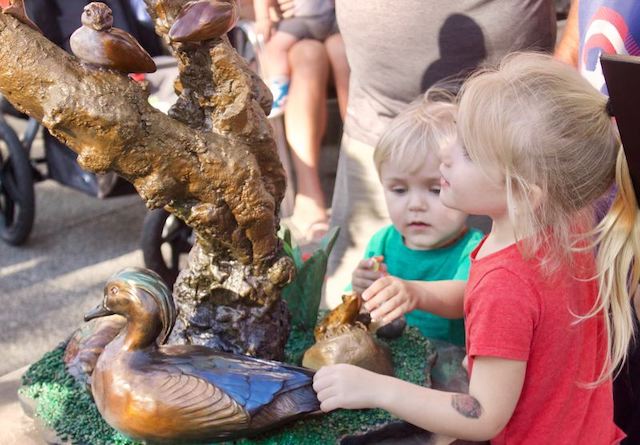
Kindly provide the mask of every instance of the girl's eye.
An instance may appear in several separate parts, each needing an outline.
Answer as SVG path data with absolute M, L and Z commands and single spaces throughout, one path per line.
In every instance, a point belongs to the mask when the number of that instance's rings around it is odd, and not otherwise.
M 429 191 L 434 194 L 438 195 L 440 194 L 441 188 L 439 187 L 431 187 Z
M 405 193 L 407 189 L 403 187 L 392 187 L 391 190 L 394 194 L 401 194 Z

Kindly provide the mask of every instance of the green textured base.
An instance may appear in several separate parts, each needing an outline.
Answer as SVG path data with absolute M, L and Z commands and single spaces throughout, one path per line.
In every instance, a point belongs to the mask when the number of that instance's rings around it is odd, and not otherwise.
M 42 359 L 32 365 L 23 377 L 23 384 L 20 394 L 37 402 L 36 415 L 47 426 L 54 430 L 60 439 L 76 444 L 141 444 L 114 430 L 103 420 L 94 404 L 91 396 L 66 372 L 63 361 L 64 345 L 44 355 Z M 297 445 L 326 444 L 334 443 L 343 436 L 358 434 L 395 419 L 382 410 L 338 410 L 328 414 L 299 420 L 271 432 L 249 439 L 242 439 L 230 443 L 246 445 L 253 444 L 293 444 Z M 397 377 L 418 384 L 423 384 L 428 342 L 416 329 L 408 328 L 402 337 L 387 342 L 392 351 Z M 302 353 L 313 342 L 310 336 L 293 331 L 287 346 L 287 362 L 299 364 Z

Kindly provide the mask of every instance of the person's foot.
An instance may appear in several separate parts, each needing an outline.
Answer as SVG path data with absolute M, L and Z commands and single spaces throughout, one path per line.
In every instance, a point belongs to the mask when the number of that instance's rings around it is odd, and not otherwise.
M 278 77 L 273 79 L 269 83 L 269 88 L 272 94 L 273 98 L 273 102 L 270 114 L 269 115 L 270 118 L 278 116 L 283 114 L 289 90 L 290 83 L 289 78 L 285 77 Z
M 329 230 L 329 218 L 326 209 L 318 204 L 310 198 L 302 195 L 297 195 L 293 214 L 288 221 L 296 235 L 296 239 L 300 245 L 318 243 Z

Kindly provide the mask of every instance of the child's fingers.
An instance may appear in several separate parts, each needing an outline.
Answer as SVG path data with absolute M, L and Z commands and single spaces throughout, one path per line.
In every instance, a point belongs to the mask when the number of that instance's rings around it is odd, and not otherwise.
M 369 299 L 365 301 L 364 306 L 371 314 L 373 318 L 373 312 L 381 307 L 389 300 L 395 295 L 394 289 L 390 287 L 385 287 Z M 377 284 L 375 281 L 367 290 L 367 291 Z
M 354 273 L 353 275 L 358 277 L 359 278 L 371 281 L 372 282 L 376 281 L 376 280 L 382 276 L 379 271 L 376 271 L 364 269 L 357 269 Z
M 330 378 L 326 374 L 328 370 L 322 371 L 327 367 L 323 367 L 314 375 L 313 384 L 313 388 L 316 393 L 318 393 L 330 386 L 331 382 Z
M 362 296 L 364 301 L 367 301 L 372 298 L 380 292 L 385 288 L 391 283 L 389 277 L 384 277 L 379 279 L 378 279 L 364 292 Z
M 383 317 L 382 321 L 382 325 L 385 325 L 392 322 L 397 319 L 401 317 L 405 313 L 404 306 L 400 305 Z
M 352 288 L 360 293 L 361 293 L 369 287 L 375 280 L 372 280 L 354 276 L 352 279 Z
M 371 319 L 374 321 L 381 321 L 383 324 L 393 320 L 388 317 L 399 305 L 395 298 L 389 298 L 381 304 L 376 308 L 370 312 Z
M 359 261 L 357 268 L 361 270 L 369 270 L 375 272 L 377 272 L 380 267 L 381 263 L 382 256 L 378 256 L 376 257 L 366 258 Z
M 366 270 L 371 268 L 372 262 L 370 258 L 366 258 L 360 260 L 357 267 L 359 269 Z

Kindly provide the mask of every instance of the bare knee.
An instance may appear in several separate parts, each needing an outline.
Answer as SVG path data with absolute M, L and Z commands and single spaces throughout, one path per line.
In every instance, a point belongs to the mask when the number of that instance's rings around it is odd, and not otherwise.
M 323 43 L 318 41 L 305 39 L 298 42 L 289 50 L 289 62 L 291 69 L 293 75 L 305 76 L 312 75 L 312 76 L 328 72 L 329 62 L 327 52 Z

